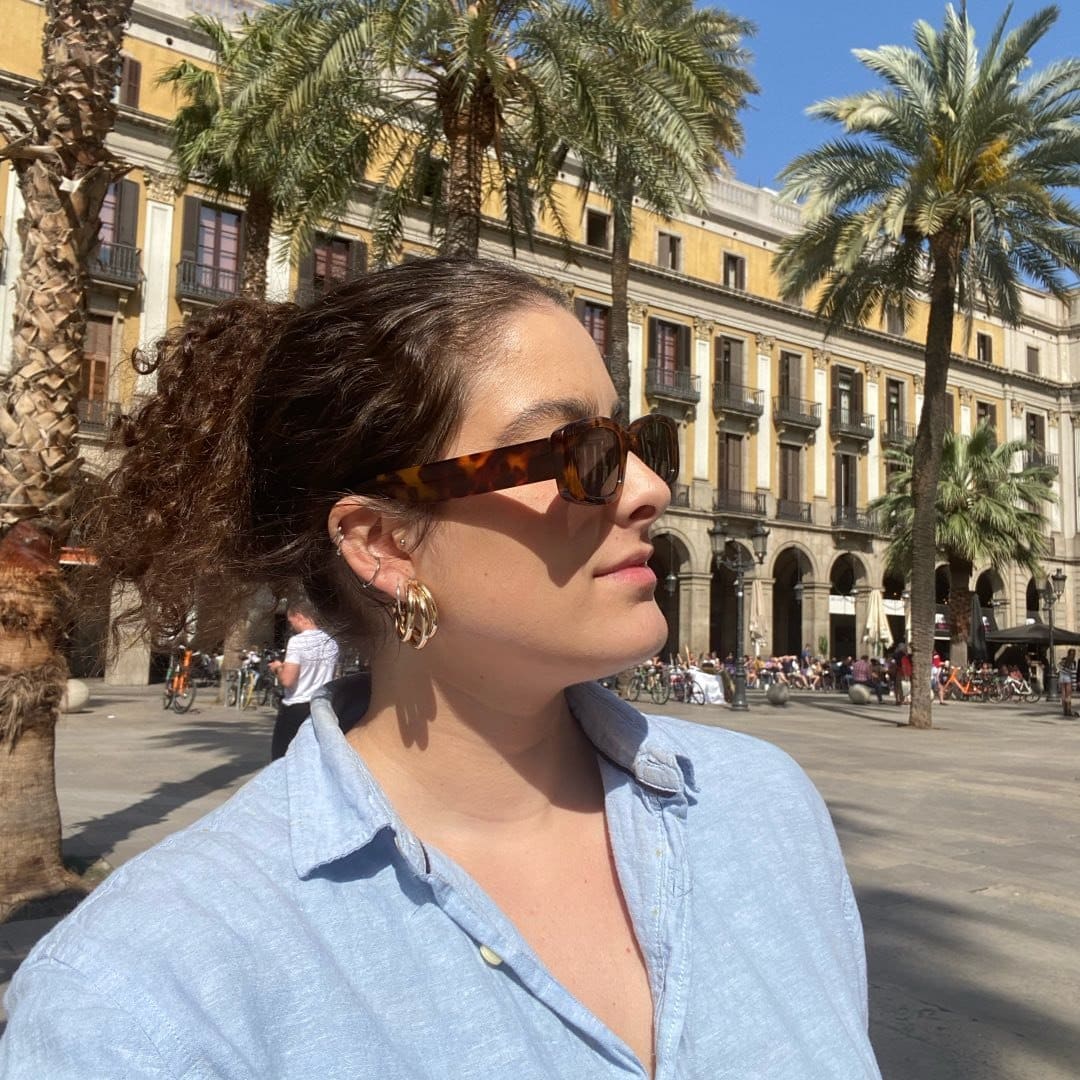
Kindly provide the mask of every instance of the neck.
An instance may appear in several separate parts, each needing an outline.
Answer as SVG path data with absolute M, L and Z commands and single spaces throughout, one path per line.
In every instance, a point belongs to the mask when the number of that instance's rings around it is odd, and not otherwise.
M 404 649 L 387 661 L 376 660 L 372 666 L 372 699 L 364 721 L 349 732 L 348 741 L 360 753 L 403 819 L 420 836 L 436 843 L 534 826 L 541 829 L 559 809 L 582 811 L 602 808 L 602 793 L 594 750 L 569 711 L 562 688 L 553 690 L 479 666 L 438 665 Z

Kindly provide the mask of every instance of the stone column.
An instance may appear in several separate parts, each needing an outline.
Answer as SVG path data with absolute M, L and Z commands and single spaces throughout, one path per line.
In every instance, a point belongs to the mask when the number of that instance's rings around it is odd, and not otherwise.
M 680 639 L 678 645 L 680 651 L 687 643 L 695 654 L 700 656 L 709 649 L 711 574 L 703 573 L 685 572 L 680 575 L 680 615 L 679 624 Z
M 104 680 L 106 685 L 123 686 L 146 686 L 149 682 L 149 670 L 151 649 L 149 638 L 141 624 L 137 624 L 124 632 L 116 649 L 109 642 Z M 117 615 L 135 603 L 138 595 L 131 586 L 117 586 L 113 592 L 110 605 L 110 625 Z
M 866 379 L 865 410 L 873 418 L 874 436 L 869 442 L 867 450 L 867 473 L 866 500 L 868 503 L 880 495 L 880 473 L 881 469 L 879 387 L 882 370 L 878 364 L 867 363 L 865 367 Z
M 711 364 L 712 343 L 715 327 L 711 321 L 696 318 L 694 322 L 695 337 L 694 374 L 698 377 L 702 388 L 702 397 L 697 409 L 694 424 L 694 460 L 693 479 L 698 480 L 709 480 L 709 470 L 710 434 L 713 426 L 711 422 L 712 391 Z
M 825 349 L 815 349 L 813 355 L 814 359 L 813 388 L 812 399 L 822 405 L 822 429 L 818 431 L 814 444 L 814 499 L 827 499 L 829 490 L 829 477 L 830 473 L 828 455 L 830 442 L 828 435 L 829 390 L 827 369 L 830 355 Z
M 143 251 L 142 255 L 145 278 L 143 289 L 143 309 L 140 328 L 139 347 L 144 350 L 165 334 L 169 326 L 172 274 L 174 263 L 173 238 L 175 203 L 179 190 L 177 178 L 173 174 L 144 170 L 147 197 Z M 156 373 L 147 375 L 138 374 L 136 384 L 136 395 L 152 394 L 156 386 Z
M 973 392 L 961 387 L 958 392 L 960 405 L 959 433 L 965 436 L 970 436 L 973 430 Z
M 769 423 L 767 418 L 771 407 L 771 392 L 772 358 L 775 342 L 773 337 L 760 333 L 755 336 L 757 356 L 757 389 L 762 392 L 766 411 L 757 440 L 757 461 L 756 486 L 759 491 L 772 491 L 772 469 L 773 441 L 769 434 Z
M 802 611 L 804 645 L 808 641 L 816 654 L 818 650 L 818 640 L 823 636 L 829 639 L 830 653 L 832 648 L 829 617 L 829 606 L 830 586 L 828 581 L 818 582 L 809 582 L 804 580 Z
M 1052 484 L 1056 498 L 1050 505 L 1048 509 L 1049 524 L 1052 532 L 1059 533 L 1063 532 L 1062 509 L 1063 502 L 1062 479 L 1064 472 L 1065 460 L 1062 449 L 1061 427 L 1060 423 L 1061 415 L 1057 410 L 1049 410 L 1047 418 L 1046 441 L 1047 452 L 1058 456 L 1058 473 Z
M 288 236 L 278 233 L 272 233 L 269 248 L 266 273 L 267 277 L 266 296 L 268 300 L 281 302 L 289 300 L 291 289 L 291 265 L 289 260 L 290 242 Z
M 646 306 L 640 302 L 630 301 L 628 305 L 629 404 L 632 420 L 648 409 L 644 399 L 644 371 L 645 363 L 643 343 L 643 322 L 645 318 Z

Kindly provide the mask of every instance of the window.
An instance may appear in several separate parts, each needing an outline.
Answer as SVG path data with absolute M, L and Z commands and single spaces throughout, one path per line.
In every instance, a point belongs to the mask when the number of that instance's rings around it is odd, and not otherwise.
M 658 232 L 658 265 L 663 268 L 676 271 L 680 271 L 682 267 L 681 252 L 681 237 L 667 232 Z
M 138 108 L 141 77 L 141 63 L 128 55 L 122 53 L 118 84 L 114 92 L 113 99 L 116 103 L 133 108 Z
M 982 401 L 976 401 L 976 424 L 979 425 L 985 424 L 990 427 L 996 429 L 997 425 L 997 416 L 996 405 Z
M 832 367 L 832 406 L 842 424 L 862 423 L 862 400 L 863 396 L 862 375 L 854 370 L 842 367 Z
M 742 490 L 743 461 L 743 448 L 741 435 L 725 434 L 720 439 L 718 449 L 719 454 L 718 471 L 719 486 L 721 491 L 730 492 L 738 492 Z
M 801 500 L 801 447 L 782 444 L 779 447 L 779 499 L 796 503 Z
M 746 265 L 746 258 L 729 253 L 723 253 L 723 283 L 727 288 L 744 291 L 746 287 L 746 279 L 745 275 Z
M 610 233 L 611 215 L 597 210 L 587 209 L 585 225 L 585 241 L 588 246 L 607 250 L 611 247 Z
M 237 293 L 239 289 L 242 255 L 241 244 L 242 216 L 240 212 L 205 203 L 195 197 L 187 196 L 184 201 L 179 287 L 181 296 L 216 299 Z
M 86 401 L 104 402 L 106 398 L 108 389 L 108 379 L 111 356 L 113 320 L 108 316 L 89 314 L 87 320 L 80 377 L 79 399 Z
M 715 382 L 727 385 L 743 385 L 743 366 L 744 344 L 742 340 L 725 337 L 718 337 L 715 342 L 714 365 Z
M 841 509 L 852 510 L 857 509 L 858 503 L 858 460 L 856 456 L 851 454 L 837 454 L 835 460 L 836 506 Z
M 886 386 L 886 417 L 887 431 L 894 436 L 902 432 L 904 420 L 904 383 L 898 380 L 888 379 Z
M 1026 349 L 1027 372 L 1033 374 L 1039 374 L 1040 366 L 1040 351 L 1038 347 L 1029 345 Z
M 1036 451 L 1045 451 L 1045 417 L 1040 414 L 1030 412 L 1026 414 L 1025 433 L 1027 441 L 1033 444 Z
M 607 358 L 608 346 L 608 332 L 610 309 L 606 306 L 590 301 L 580 299 L 575 301 L 576 314 L 594 341 L 598 350 L 603 357 Z
M 307 302 L 339 283 L 352 279 L 365 272 L 367 265 L 367 247 L 364 242 L 356 239 L 316 234 L 311 250 L 301 259 L 299 274 L 298 302 Z
M 955 398 L 953 393 L 946 393 L 946 406 L 945 427 L 946 431 L 952 432 L 955 428 Z
M 447 164 L 445 160 L 437 155 L 427 154 L 418 161 L 413 179 L 415 196 L 420 202 L 435 203 L 440 201 Z
M 801 379 L 802 357 L 799 353 L 781 352 L 779 358 L 779 372 L 778 387 L 779 395 L 783 398 L 797 399 L 801 398 Z
M 993 363 L 993 342 L 991 336 L 983 333 L 976 333 L 976 357 L 979 362 L 989 364 Z
M 132 249 L 136 246 L 139 199 L 139 187 L 134 181 L 123 180 L 109 184 L 100 213 L 98 262 L 105 264 L 112 258 L 112 249 L 117 245 Z
M 904 334 L 904 321 L 902 308 L 895 304 L 886 305 L 885 314 L 886 330 L 890 335 L 901 336 Z
M 649 377 L 656 381 L 657 386 L 672 389 L 690 389 L 690 327 L 679 323 L 669 323 L 662 319 L 649 319 Z

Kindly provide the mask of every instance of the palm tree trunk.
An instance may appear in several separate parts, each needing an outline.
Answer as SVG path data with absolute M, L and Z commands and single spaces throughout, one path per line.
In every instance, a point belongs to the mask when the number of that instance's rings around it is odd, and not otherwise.
M 913 453 L 912 497 L 913 501 L 911 594 L 913 669 L 910 722 L 913 727 L 928 728 L 932 726 L 931 713 L 930 663 L 933 651 L 935 612 L 935 584 L 937 513 L 936 500 L 946 424 L 948 370 L 950 366 L 960 242 L 947 234 L 931 241 L 933 272 L 930 293 L 930 310 L 924 358 L 924 402 Z
M 972 566 L 967 560 L 949 559 L 950 579 L 950 593 L 949 600 L 951 635 L 950 662 L 963 668 L 968 665 L 968 643 L 971 636 L 971 594 L 969 588 Z
M 262 300 L 266 294 L 267 278 L 267 267 L 273 218 L 273 205 L 268 192 L 260 187 L 250 191 L 243 220 L 244 224 L 242 282 L 241 292 L 244 296 Z
M 120 174 L 104 144 L 117 110 L 111 99 L 119 76 L 121 47 L 132 0 L 47 0 L 43 42 L 42 78 L 28 98 L 24 118 L 3 121 L 8 141 L 0 156 L 11 161 L 27 208 L 19 226 L 23 251 L 15 299 L 12 373 L 0 401 L 0 432 L 4 445 L 0 471 L 0 529 L 8 530 L 0 547 L 0 751 L 0 917 L 27 898 L 69 888 L 71 879 L 62 866 L 53 756 L 54 729 L 66 671 L 59 653 L 61 577 L 54 553 L 69 531 L 74 481 L 79 469 L 75 399 L 79 389 L 85 326 L 86 266 L 96 243 L 101 207 L 109 182 Z
M 629 300 L 628 293 L 630 253 L 632 237 L 633 182 L 623 162 L 623 151 L 616 150 L 616 197 L 614 209 L 613 234 L 611 261 L 611 295 L 612 299 L 608 332 L 608 353 L 606 360 L 624 417 L 631 419 L 629 356 Z
M 497 120 L 497 101 L 487 76 L 481 76 L 465 108 L 461 108 L 456 89 L 451 82 L 439 88 L 438 94 L 449 157 L 445 189 L 446 223 L 439 251 L 443 255 L 460 255 L 476 257 L 478 253 L 483 192 L 483 173 L 487 151 L 494 139 Z

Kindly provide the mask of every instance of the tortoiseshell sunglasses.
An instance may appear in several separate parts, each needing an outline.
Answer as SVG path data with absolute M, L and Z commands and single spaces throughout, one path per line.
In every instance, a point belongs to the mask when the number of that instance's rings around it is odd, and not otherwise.
M 678 476 L 679 454 L 676 423 L 667 417 L 651 414 L 638 419 L 625 428 L 612 419 L 601 417 L 578 420 L 557 429 L 548 437 L 381 474 L 353 489 L 355 493 L 384 495 L 408 504 L 437 502 L 555 479 L 561 496 L 571 502 L 599 506 L 615 500 L 625 475 L 627 455 L 632 452 L 668 485 Z

